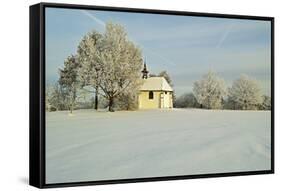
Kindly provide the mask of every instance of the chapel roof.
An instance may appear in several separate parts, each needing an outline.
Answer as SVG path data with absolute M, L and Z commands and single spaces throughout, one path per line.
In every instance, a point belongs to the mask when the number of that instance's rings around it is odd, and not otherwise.
M 164 77 L 150 77 L 146 79 L 143 79 L 143 83 L 140 89 L 142 91 L 157 91 L 155 90 L 162 91 L 173 91 L 172 87 L 170 86 Z

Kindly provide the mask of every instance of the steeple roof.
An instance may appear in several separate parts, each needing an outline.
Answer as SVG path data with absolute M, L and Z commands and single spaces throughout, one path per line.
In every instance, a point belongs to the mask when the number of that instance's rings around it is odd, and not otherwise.
M 144 67 L 142 71 L 141 71 L 143 75 L 142 77 L 143 79 L 147 79 L 148 77 L 148 75 L 149 71 L 147 70 L 146 61 L 144 61 Z

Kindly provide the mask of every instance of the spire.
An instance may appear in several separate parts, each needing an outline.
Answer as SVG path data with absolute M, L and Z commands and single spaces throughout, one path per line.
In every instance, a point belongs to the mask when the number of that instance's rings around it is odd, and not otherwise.
M 145 79 L 149 78 L 148 77 L 149 70 L 148 72 L 146 65 L 146 60 L 144 60 L 144 67 L 142 71 L 141 71 L 143 74 L 142 78 Z

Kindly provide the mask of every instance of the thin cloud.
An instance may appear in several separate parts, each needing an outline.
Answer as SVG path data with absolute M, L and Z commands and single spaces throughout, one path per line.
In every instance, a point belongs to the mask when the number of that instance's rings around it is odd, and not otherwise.
M 105 27 L 106 23 L 100 19 L 93 15 L 87 11 L 83 10 L 81 10 L 82 13 L 87 16 L 94 21 L 100 25 L 104 27 Z
M 225 40 L 229 34 L 231 30 L 232 29 L 234 24 L 233 23 L 229 25 L 228 26 L 221 38 L 219 40 L 216 46 L 216 48 L 220 48 L 220 47 Z

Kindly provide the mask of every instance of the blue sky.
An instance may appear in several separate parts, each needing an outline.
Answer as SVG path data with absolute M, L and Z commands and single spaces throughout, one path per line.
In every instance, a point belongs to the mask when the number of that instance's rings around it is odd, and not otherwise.
M 58 68 L 62 68 L 64 59 L 71 54 L 75 54 L 77 46 L 83 35 L 92 30 L 97 30 L 103 33 L 105 23 L 109 21 L 121 24 L 126 28 L 129 38 L 137 44 L 142 49 L 143 55 L 146 59 L 149 71 L 152 73 L 158 73 L 163 70 L 167 70 L 173 81 L 175 91 L 178 96 L 186 92 L 191 92 L 193 83 L 209 70 L 215 71 L 220 77 L 224 78 L 228 86 L 243 73 L 259 81 L 264 94 L 270 95 L 270 62 L 270 46 L 270 21 L 263 21 L 202 17 L 160 15 L 154 14 L 133 13 L 69 9 L 47 8 L 46 11 L 46 79 L 47 83 L 54 83 L 58 78 Z

